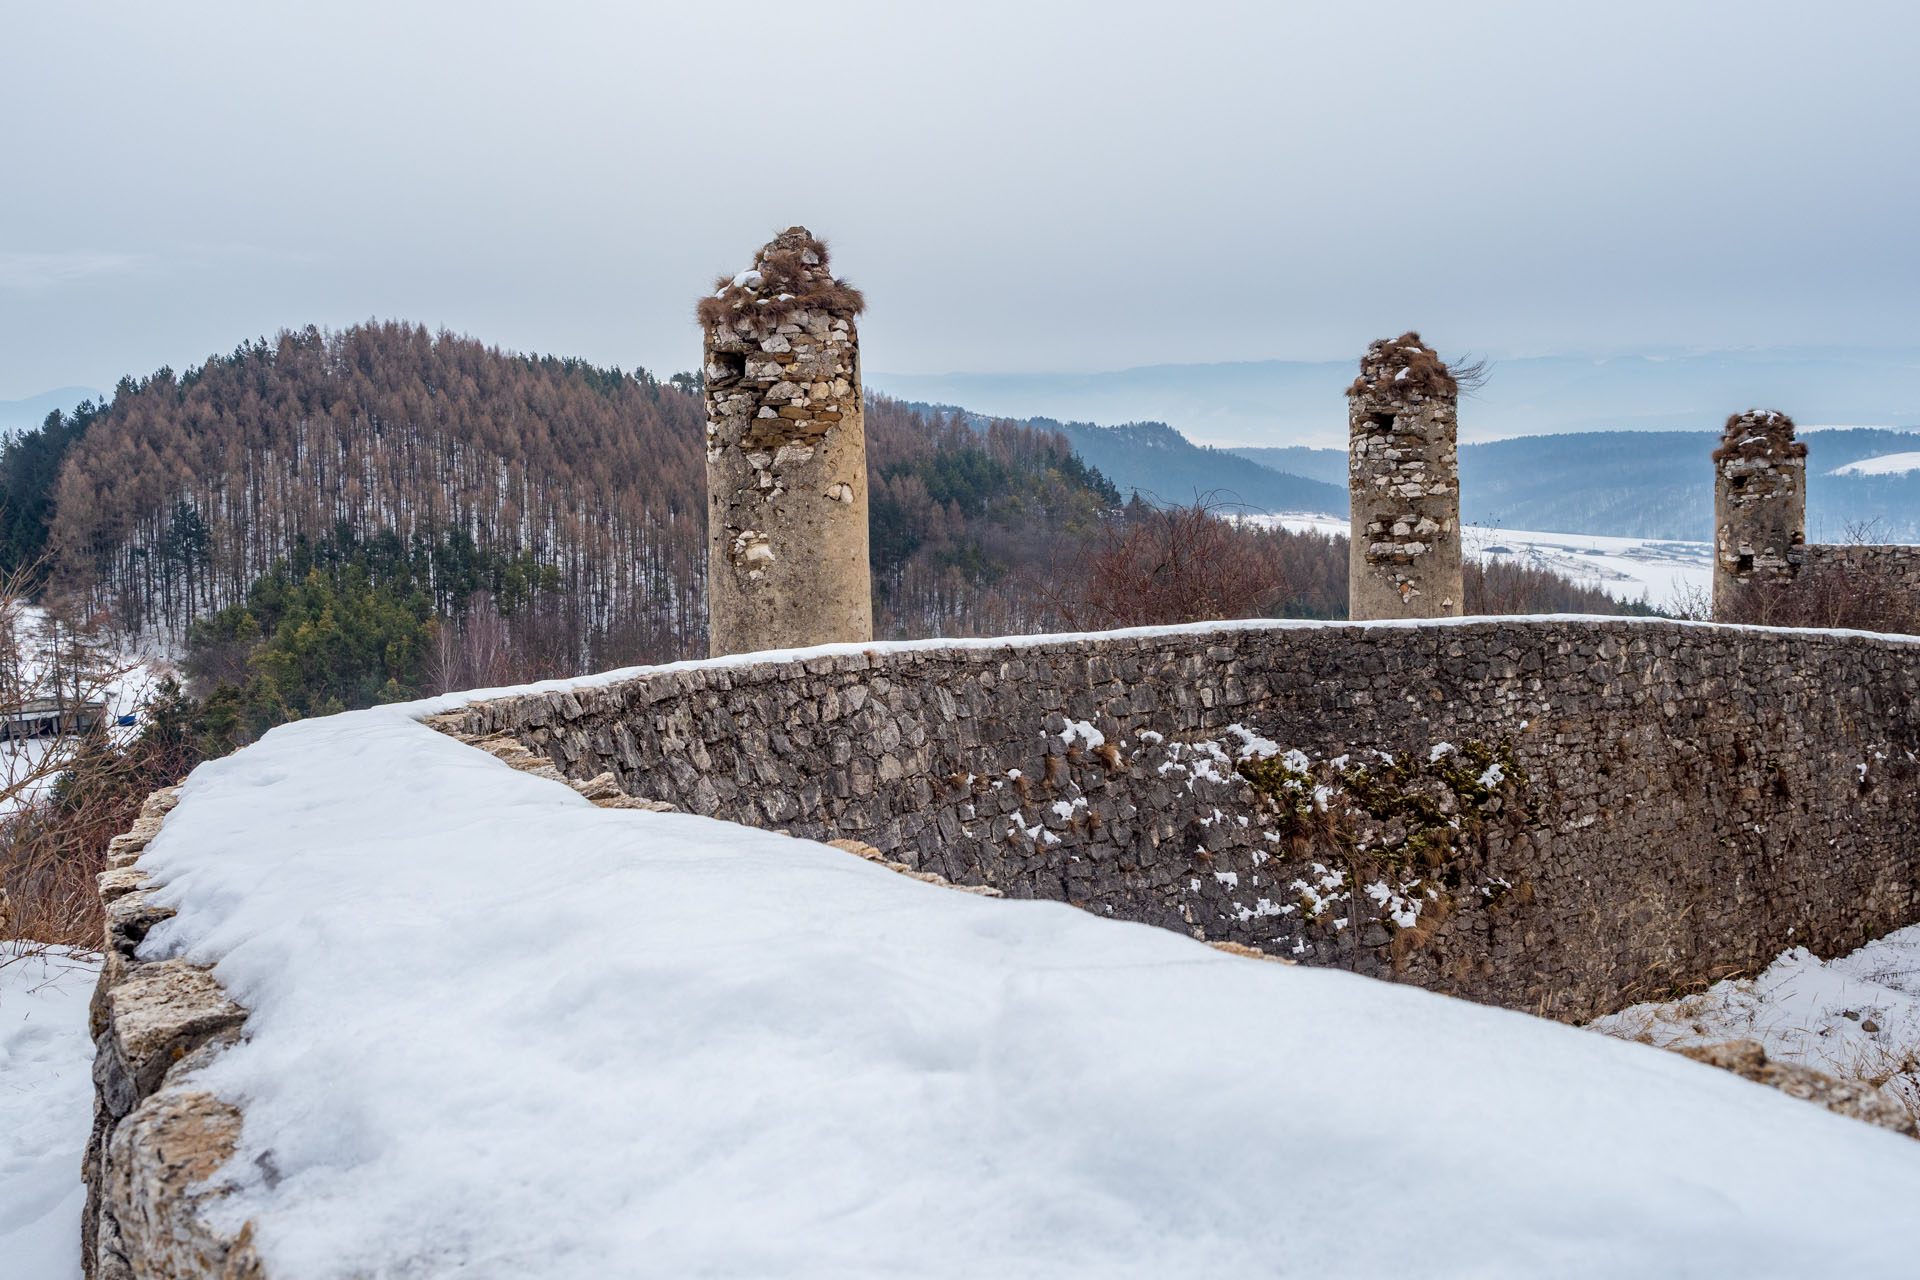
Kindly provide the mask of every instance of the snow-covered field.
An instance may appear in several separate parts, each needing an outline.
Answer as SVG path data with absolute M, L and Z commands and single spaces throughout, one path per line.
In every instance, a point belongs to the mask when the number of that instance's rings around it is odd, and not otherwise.
M 1504 560 L 1554 571 L 1577 582 L 1600 588 L 1615 599 L 1668 608 L 1710 595 L 1712 572 L 1711 546 L 1706 543 L 1545 532 L 1466 526 L 1462 533 L 1466 554 L 1485 560 Z M 1263 526 L 1348 535 L 1348 518 L 1319 514 L 1245 515 L 1244 521 Z
M 249 1217 L 276 1280 L 360 1275 L 1048 1276 L 1301 1275 L 1911 1275 L 1914 1246 L 1898 1226 L 1920 1199 L 1920 1146 L 1676 1056 L 1522 1015 L 1344 974 L 1228 956 L 1166 931 L 1101 919 L 1058 903 L 987 900 L 916 882 L 821 845 L 684 815 L 605 810 L 383 708 L 285 725 L 240 754 L 200 767 L 143 862 L 182 912 L 155 930 L 144 951 L 205 961 L 251 1013 L 246 1042 L 218 1058 L 201 1081 L 246 1106 L 230 1219 Z
M 76 1280 L 80 1273 L 81 1161 L 91 1124 L 93 1046 L 87 1034 L 87 1008 L 99 967 L 95 959 L 61 953 L 17 958 L 0 942 L 0 947 L 0 1034 L 0 1275 L 21 1280 Z
M 1854 461 L 1828 471 L 1828 475 L 1889 475 L 1906 474 L 1920 469 L 1920 452 L 1900 452 Z
M 1801 947 L 1787 952 L 1756 978 L 1724 981 L 1698 995 L 1676 1001 L 1638 1005 L 1594 1021 L 1589 1027 L 1611 1035 L 1666 1047 L 1683 1047 L 1739 1039 L 1760 1041 L 1770 1058 L 1791 1062 L 1844 1079 L 1870 1082 L 1920 1116 L 1920 928 L 1919 924 L 1886 936 L 1844 957 L 1824 962 Z

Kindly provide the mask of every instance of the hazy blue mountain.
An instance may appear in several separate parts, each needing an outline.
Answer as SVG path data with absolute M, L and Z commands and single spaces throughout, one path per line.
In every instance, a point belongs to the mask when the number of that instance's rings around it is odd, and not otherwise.
M 1495 360 L 1487 386 L 1461 401 L 1463 439 L 1610 430 L 1715 431 L 1730 413 L 1754 406 L 1779 407 L 1804 424 L 1873 425 L 1920 424 L 1920 351 L 1837 348 L 1778 348 L 1704 352 L 1662 351 L 1601 357 L 1555 356 Z M 1329 362 L 1278 361 L 1154 366 L 1097 374 L 1028 374 L 868 375 L 869 386 L 902 398 L 957 403 L 993 416 L 1103 422 L 1162 420 L 1193 439 L 1236 445 L 1329 447 L 1344 444 L 1346 428 L 1344 389 L 1357 373 L 1358 350 L 1353 359 Z M 1457 354 L 1441 334 L 1428 333 L 1445 354 Z
M 57 410 L 71 410 L 83 399 L 101 399 L 101 393 L 90 388 L 78 387 L 65 387 L 23 399 L 0 401 L 0 433 L 39 426 L 51 411 Z
M 1712 530 L 1712 453 L 1718 433 L 1632 431 L 1536 436 L 1462 446 L 1460 454 L 1463 517 L 1470 523 L 1517 529 L 1692 540 L 1708 540 Z M 1871 526 L 1871 538 L 1920 542 L 1920 472 L 1886 476 L 1830 475 L 1835 468 L 1867 458 L 1920 450 L 1920 434 L 1884 429 L 1813 430 L 1803 437 L 1809 447 L 1809 536 L 1816 541 L 1844 541 L 1853 525 Z M 1231 451 L 1256 462 L 1322 478 L 1345 472 L 1344 450 L 1249 449 Z
M 1200 498 L 1258 512 L 1346 512 L 1345 484 L 1334 485 L 1292 474 L 1280 473 L 1224 450 L 1196 445 L 1162 422 L 1131 422 L 1116 427 L 1038 417 L 1014 420 L 1022 425 L 1064 433 L 1081 459 L 1097 469 L 1127 495 L 1138 494 L 1159 504 L 1189 504 Z M 947 404 L 904 402 L 907 408 L 929 414 L 960 415 L 979 428 L 997 417 Z
M 1317 480 L 1345 489 L 1348 479 L 1348 452 L 1344 449 L 1288 446 L 1284 447 L 1237 447 L 1227 451 L 1263 466 Z
M 1204 499 L 1264 512 L 1296 512 L 1345 511 L 1346 487 L 1271 469 L 1222 450 L 1196 445 L 1164 423 L 1146 422 L 1107 427 L 1083 423 L 1060 423 L 1042 418 L 1029 420 L 1029 425 L 1060 430 L 1068 437 L 1077 453 L 1125 492 L 1135 492 L 1162 504 L 1184 504 Z

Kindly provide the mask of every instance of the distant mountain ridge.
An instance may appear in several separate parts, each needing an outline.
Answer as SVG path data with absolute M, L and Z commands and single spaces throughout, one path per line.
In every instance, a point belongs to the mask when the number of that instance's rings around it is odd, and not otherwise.
M 1495 360 L 1487 386 L 1462 400 L 1460 419 L 1464 440 L 1608 430 L 1715 431 L 1729 413 L 1752 406 L 1779 407 L 1804 424 L 1859 425 L 1920 424 L 1920 349 L 1778 348 L 1719 351 L 1661 351 L 1602 356 L 1559 355 Z M 1057 373 L 905 375 L 868 372 L 868 385 L 904 399 L 960 404 L 984 414 L 1019 419 L 1044 416 L 1065 421 L 1116 422 L 1147 420 L 1166 422 L 1193 440 L 1235 445 L 1333 447 L 1346 438 L 1344 389 L 1357 371 L 1355 359 L 1317 362 L 1285 361 L 1161 365 L 1090 374 Z M 1426 333 L 1449 357 L 1461 354 L 1444 333 Z
M 59 388 L 21 399 L 0 401 L 0 434 L 37 427 L 43 423 L 50 412 L 71 410 L 85 400 L 101 401 L 103 394 L 91 388 L 74 386 Z
M 1126 496 L 1138 495 L 1158 505 L 1185 505 L 1200 501 L 1261 513 L 1345 511 L 1347 502 L 1344 486 L 1275 470 L 1230 451 L 1195 444 L 1162 422 L 1129 422 L 1111 427 L 1039 417 L 1017 420 L 1020 426 L 1063 434 L 1081 460 L 1098 471 Z M 978 428 L 998 419 L 953 406 L 910 403 L 906 406 L 918 412 L 943 415 L 960 414 Z
M 1701 541 L 1712 537 L 1712 453 L 1718 433 L 1630 431 L 1536 436 L 1461 446 L 1462 517 L 1469 523 L 1518 529 Z M 1856 528 L 1875 541 L 1920 541 L 1920 472 L 1831 475 L 1835 469 L 1864 459 L 1915 451 L 1920 434 L 1900 430 L 1857 428 L 1806 432 L 1802 437 L 1809 447 L 1808 536 L 1815 541 L 1846 541 Z M 1261 466 L 1283 465 L 1304 475 L 1344 474 L 1345 450 L 1248 448 L 1229 451 Z

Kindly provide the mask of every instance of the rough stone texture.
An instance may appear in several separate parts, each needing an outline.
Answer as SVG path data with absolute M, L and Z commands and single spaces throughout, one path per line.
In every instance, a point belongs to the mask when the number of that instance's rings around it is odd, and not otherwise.
M 1899 1132 L 1909 1137 L 1920 1138 L 1920 1127 L 1911 1113 L 1869 1084 L 1840 1080 L 1804 1066 L 1770 1060 L 1761 1043 L 1744 1040 L 1680 1048 L 1674 1051 L 1708 1065 L 1718 1067 L 1840 1114 Z
M 104 1198 L 127 1275 L 143 1280 L 147 1277 L 219 1280 L 259 1280 L 264 1274 L 246 1227 L 233 1237 L 209 1228 L 205 1210 L 220 1199 L 224 1190 L 208 1180 L 233 1154 L 242 1125 L 239 1110 L 208 1093 L 171 1086 L 148 1097 L 114 1130 L 110 1140 Z
M 94 1044 L 95 1119 L 83 1166 L 89 1197 L 82 1219 L 82 1266 L 91 1280 L 261 1279 L 263 1274 L 245 1228 L 236 1236 L 209 1227 L 203 1210 L 224 1193 L 205 1179 L 231 1155 L 241 1118 L 234 1107 L 194 1088 L 187 1076 L 236 1039 L 247 1011 L 227 998 L 209 971 L 179 959 L 141 961 L 135 953 L 151 926 L 174 912 L 149 902 L 138 858 L 177 802 L 177 787 L 150 795 L 132 830 L 110 842 L 109 869 L 98 878 L 106 916 L 105 960 L 90 1012 Z
M 1920 596 L 1920 545 L 1880 544 L 1809 544 L 1802 549 L 1802 568 L 1808 572 L 1837 568 L 1846 570 L 1893 590 Z
M 733 278 L 702 304 L 708 425 L 710 652 L 717 655 L 872 638 L 865 446 L 857 331 L 858 296 L 830 276 L 825 246 L 803 228 L 795 226 L 759 250 L 753 268 Z
M 1505 620 L 1411 627 L 1228 625 L 1211 631 L 899 650 L 657 672 L 613 685 L 479 703 L 442 721 L 475 737 L 509 734 L 581 781 L 611 772 L 627 794 L 804 837 L 857 840 L 910 867 L 1020 897 L 1045 897 L 1309 962 L 1404 979 L 1467 997 L 1575 1020 L 1754 969 L 1796 943 L 1830 955 L 1920 918 L 1920 859 L 1910 838 L 1920 743 L 1920 646 L 1892 639 L 1718 628 L 1653 620 Z M 1234 771 L 1238 725 L 1270 740 L 1265 792 Z
M 1804 558 L 1806 520 L 1806 445 L 1795 438 L 1793 421 L 1776 410 L 1751 410 L 1728 418 L 1719 448 L 1713 454 L 1716 541 L 1712 607 L 1716 618 L 1732 618 L 1738 590 L 1745 584 L 1788 584 L 1794 579 Z
M 1463 612 L 1462 553 L 1457 458 L 1457 386 L 1445 366 L 1414 332 L 1397 339 L 1372 342 L 1348 394 L 1350 419 L 1350 617 L 1355 620 L 1457 616 Z

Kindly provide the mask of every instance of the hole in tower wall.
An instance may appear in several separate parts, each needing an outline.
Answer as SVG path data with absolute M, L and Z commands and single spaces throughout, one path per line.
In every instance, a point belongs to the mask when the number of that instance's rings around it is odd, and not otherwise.
M 1736 572 L 1747 573 L 1752 571 L 1754 567 L 1754 554 L 1743 554 L 1738 557 Z
M 1734 490 L 1741 490 L 1745 488 L 1749 477 L 1744 475 L 1730 477 L 1729 483 L 1729 487 Z
M 1392 430 L 1395 420 L 1395 415 L 1391 413 L 1377 412 L 1371 415 L 1374 426 L 1382 430 Z
M 707 357 L 713 373 L 712 382 L 717 385 L 725 385 L 739 380 L 744 377 L 746 357 L 744 353 L 712 352 Z

